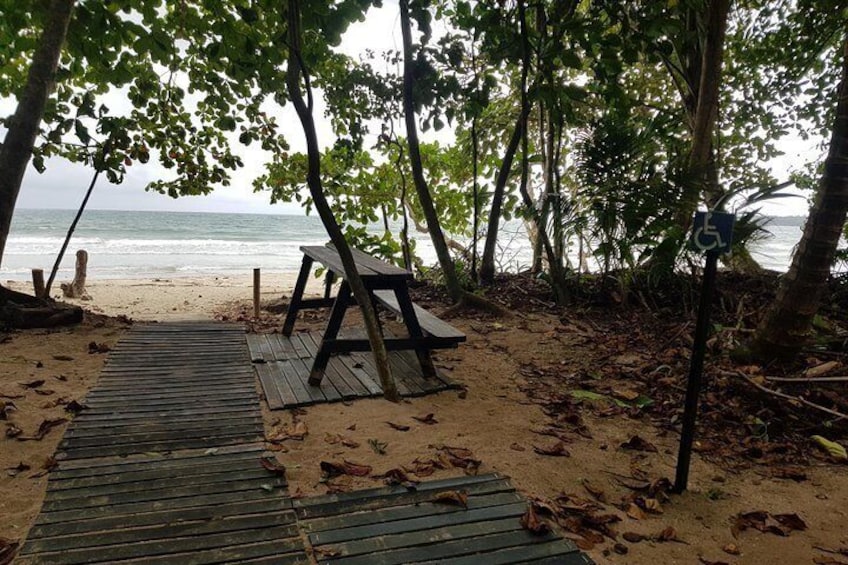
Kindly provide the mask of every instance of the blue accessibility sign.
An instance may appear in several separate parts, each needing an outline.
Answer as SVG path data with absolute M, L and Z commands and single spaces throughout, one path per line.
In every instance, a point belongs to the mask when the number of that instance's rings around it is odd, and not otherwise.
M 690 244 L 694 249 L 702 252 L 723 253 L 730 253 L 731 249 L 733 229 L 735 221 L 735 215 L 730 213 L 706 211 L 700 211 L 695 214 Z

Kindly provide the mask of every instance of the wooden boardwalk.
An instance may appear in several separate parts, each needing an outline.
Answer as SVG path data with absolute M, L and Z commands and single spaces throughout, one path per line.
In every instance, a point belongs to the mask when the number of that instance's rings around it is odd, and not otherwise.
M 247 336 L 248 346 L 268 404 L 272 410 L 359 398 L 382 396 L 382 391 L 371 352 L 340 354 L 331 357 L 320 387 L 308 385 L 309 372 L 322 337 L 322 332 L 303 332 L 287 337 L 280 334 L 251 334 Z M 437 371 L 437 376 L 429 379 L 424 377 L 418 361 L 413 351 L 391 351 L 388 356 L 400 396 L 413 397 L 460 387 L 441 371 Z
M 84 403 L 89 407 L 79 414 L 69 427 L 56 455 L 61 465 L 49 475 L 47 498 L 18 558 L 21 563 L 85 563 L 122 561 L 152 563 L 308 563 L 284 480 L 261 467 L 263 423 L 242 327 L 213 324 L 165 324 L 135 327 L 111 353 L 99 381 Z
M 546 563 L 566 565 L 587 565 L 593 562 L 573 544 L 552 533 L 534 536 L 520 525 L 520 518 L 527 510 L 527 502 L 517 493 L 508 480 L 495 473 L 476 477 L 462 477 L 420 483 L 414 491 L 401 487 L 388 487 L 294 500 L 301 527 L 307 534 L 318 562 L 336 565 L 394 565 L 406 563 L 450 563 L 456 565 L 523 563 Z M 434 498 L 447 491 L 461 491 L 468 496 L 467 507 L 433 502 Z
M 591 564 L 571 543 L 554 535 L 535 536 L 522 529 L 519 520 L 528 505 L 507 480 L 499 475 L 454 478 L 422 483 L 415 489 L 389 487 L 291 500 L 284 477 L 269 472 L 261 465 L 263 429 L 258 397 L 242 327 L 214 324 L 165 324 L 135 327 L 112 352 L 99 381 L 84 403 L 88 406 L 70 425 L 58 450 L 59 468 L 50 473 L 46 499 L 16 562 L 38 564 L 115 563 L 251 563 L 284 564 L 326 562 L 340 565 L 410 563 L 559 563 L 565 565 Z M 468 495 L 468 509 L 432 502 L 439 493 L 458 489 Z

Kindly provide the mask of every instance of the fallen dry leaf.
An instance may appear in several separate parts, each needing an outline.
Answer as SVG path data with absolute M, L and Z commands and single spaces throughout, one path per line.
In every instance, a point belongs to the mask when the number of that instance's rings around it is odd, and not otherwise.
M 11 564 L 19 547 L 19 542 L 4 538 L 0 538 L 0 565 L 6 565 Z
M 535 505 L 531 503 L 523 516 L 521 517 L 520 522 L 523 528 L 535 535 L 543 535 L 548 534 L 551 530 L 551 528 L 547 521 L 540 519 L 535 510 Z
M 626 555 L 629 551 L 628 547 L 623 544 L 619 543 L 615 543 L 613 547 L 613 551 L 618 554 L 621 555 Z
M 605 503 L 607 502 L 607 498 L 603 489 L 589 480 L 584 478 L 582 482 L 583 487 L 597 500 L 600 502 Z
M 88 344 L 88 354 L 105 353 L 111 351 L 110 345 L 103 343 L 99 344 L 93 341 Z
M 409 489 L 414 489 L 417 485 L 419 481 L 412 480 L 404 469 L 398 468 L 394 468 L 381 475 L 378 475 L 377 478 L 383 478 L 385 483 L 390 486 L 397 485 L 402 485 Z
M 433 425 L 439 423 L 435 418 L 433 413 L 430 413 L 422 417 L 416 416 L 412 416 L 413 419 L 421 423 L 428 425 Z
M 840 367 L 840 362 L 836 361 L 829 361 L 810 368 L 804 371 L 804 376 L 811 378 L 822 376 Z
M 55 391 L 51 389 L 35 389 L 34 392 L 39 395 L 44 396 L 48 396 L 52 395 L 56 392 Z
M 65 411 L 73 414 L 77 414 L 84 410 L 88 409 L 88 406 L 75 400 L 72 400 L 65 405 Z
M 10 423 L 7 423 L 7 427 L 5 433 L 6 437 L 10 439 L 18 437 L 22 434 L 23 430 L 19 428 L 14 424 Z
M 59 355 L 54 355 L 51 357 L 55 360 L 62 361 L 72 361 L 75 359 L 71 356 L 62 354 L 57 354 Z
M 770 533 L 781 536 L 787 536 L 794 530 L 806 530 L 808 525 L 796 514 L 781 514 L 773 515 L 765 511 L 753 511 L 738 514 L 735 519 L 731 531 L 732 535 L 737 538 L 739 533 L 749 528 L 753 528 L 765 533 Z
M 676 530 L 672 526 L 668 526 L 656 534 L 650 537 L 652 540 L 657 542 L 682 541 L 678 538 Z
M 21 387 L 28 389 L 33 390 L 31 389 L 36 389 L 41 386 L 46 382 L 43 378 L 23 383 L 19 383 Z
M 517 443 L 513 443 L 510 445 L 510 449 L 520 452 L 526 451 L 525 447 Z
M 353 463 L 348 461 L 344 461 L 340 463 L 334 462 L 320 461 L 320 467 L 325 476 L 329 478 L 335 477 L 341 475 L 346 475 L 362 477 L 370 475 L 373 468 L 367 465 Z
M 467 509 L 468 494 L 462 491 L 450 490 L 452 491 L 444 491 L 436 494 L 430 501 L 434 503 L 460 506 Z
M 461 468 L 469 475 L 476 475 L 482 462 L 474 457 L 473 452 L 466 448 L 442 445 L 435 448 L 438 450 L 437 458 L 440 468 L 444 469 L 451 467 Z
M 8 468 L 6 469 L 7 475 L 11 477 L 15 477 L 19 474 L 26 471 L 30 470 L 30 465 L 20 462 L 17 466 Z
M 61 417 L 59 418 L 47 419 L 43 420 L 34 436 L 28 437 L 19 436 L 17 440 L 21 441 L 34 440 L 40 441 L 54 428 L 68 421 L 66 418 Z
M 410 430 L 410 426 L 399 424 L 389 421 L 385 423 L 394 429 L 403 432 L 409 431 Z
M 625 540 L 631 543 L 637 543 L 642 541 L 646 539 L 646 536 L 635 532 L 625 532 L 621 535 Z
M 699 562 L 703 565 L 731 565 L 727 562 L 723 561 L 714 561 L 708 560 L 701 556 L 699 556 Z
M 286 472 L 286 467 L 278 462 L 275 458 L 267 457 L 263 457 L 259 460 L 263 468 L 272 473 L 281 476 L 285 476 Z
M 650 452 L 657 452 L 657 448 L 652 444 L 646 440 L 637 435 L 634 435 L 627 441 L 620 445 L 621 449 Z
M 817 565 L 848 565 L 848 561 L 838 559 L 834 557 L 828 556 L 817 556 L 813 558 L 813 563 Z
M 631 503 L 626 510 L 626 514 L 631 518 L 637 520 L 643 520 L 647 518 L 647 516 L 643 510 L 640 507 L 633 503 Z
M 377 439 L 372 438 L 368 440 L 369 447 L 370 446 L 374 452 L 380 455 L 385 455 L 388 444 Z
M 537 454 L 549 456 L 554 456 L 569 457 L 570 453 L 566 447 L 565 442 L 559 441 L 549 446 L 542 446 L 534 445 L 533 448 Z
M 326 547 L 319 547 L 313 548 L 314 554 L 320 559 L 337 557 L 341 555 L 341 551 L 340 551 L 331 547 L 324 546 Z

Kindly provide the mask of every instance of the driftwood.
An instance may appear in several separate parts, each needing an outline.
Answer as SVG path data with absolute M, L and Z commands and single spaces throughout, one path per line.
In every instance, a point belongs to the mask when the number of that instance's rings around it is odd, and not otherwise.
M 37 297 L 14 291 L 10 289 L 0 286 L 0 323 L 8 327 L 20 329 L 35 328 L 47 328 L 74 324 L 79 323 L 83 320 L 83 311 L 80 307 Z
M 43 269 L 32 269 L 32 279 L 34 291 L 35 296 L 41 298 L 46 297 L 46 290 L 44 277 L 44 273 Z
M 85 288 L 85 284 L 87 275 L 87 267 L 88 255 L 85 250 L 78 250 L 76 254 L 75 275 L 72 283 L 62 283 L 61 287 L 63 294 L 66 298 L 75 298 L 85 300 L 91 300 Z

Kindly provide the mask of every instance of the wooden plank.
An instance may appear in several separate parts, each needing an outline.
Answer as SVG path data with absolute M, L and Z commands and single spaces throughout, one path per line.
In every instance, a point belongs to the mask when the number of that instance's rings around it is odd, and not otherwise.
M 558 538 L 552 533 L 536 536 L 526 531 L 520 530 L 493 534 L 489 535 L 445 541 L 441 540 L 431 544 L 407 547 L 344 558 L 332 562 L 347 565 L 398 565 L 415 562 L 423 558 L 442 562 L 466 555 L 473 555 L 484 551 L 549 542 Z
M 119 486 L 123 484 L 141 484 L 150 481 L 170 477 L 187 475 L 193 477 L 228 472 L 238 472 L 253 469 L 262 469 L 259 456 L 246 459 L 226 459 L 219 462 L 214 460 L 190 466 L 158 468 L 144 468 L 134 471 L 125 469 L 115 473 L 99 473 L 92 476 L 72 478 L 58 479 L 51 472 L 49 488 L 51 492 L 80 488 L 102 486 Z
M 589 565 L 593 562 L 586 556 L 580 553 L 574 545 L 566 540 L 555 540 L 547 543 L 531 544 L 499 550 L 479 553 L 463 557 L 451 558 L 451 565 L 477 565 L 482 562 L 488 565 L 498 565 L 534 562 L 541 559 L 553 563 L 564 565 Z M 422 555 L 423 559 L 415 562 L 421 564 L 435 565 L 442 562 L 441 560 L 432 560 Z
M 264 363 L 254 365 L 258 377 L 267 403 L 271 410 L 278 409 L 282 409 L 287 403 L 283 396 L 284 392 L 289 394 L 289 402 L 293 400 L 294 396 L 284 379 L 274 379 L 275 372 L 270 364 Z
M 289 552 L 302 546 L 301 540 L 297 537 L 297 527 L 290 525 L 286 525 L 236 532 L 215 533 L 201 536 L 149 541 L 129 544 L 67 550 L 57 553 L 52 552 L 43 554 L 43 558 L 49 562 L 57 565 L 77 563 L 109 562 L 142 557 L 146 558 L 161 555 L 169 555 L 173 561 L 173 554 L 190 552 L 221 547 L 226 548 L 252 542 L 277 540 L 279 552 Z
M 340 277 L 345 277 L 345 272 L 343 264 L 336 250 L 323 246 L 301 246 L 300 249 L 304 254 L 328 268 Z M 380 277 L 380 274 L 365 266 L 357 265 L 357 270 L 359 274 L 363 279 Z
M 261 432 L 247 435 L 243 434 L 232 436 L 205 438 L 171 441 L 165 440 L 157 442 L 140 442 L 129 445 L 86 447 L 75 448 L 71 450 L 62 452 L 63 456 L 62 460 L 73 459 L 84 459 L 105 456 L 122 456 L 142 452 L 170 451 L 195 447 L 209 448 L 262 440 Z
M 308 359 L 312 357 L 306 344 L 302 340 L 300 336 L 301 332 L 292 334 L 289 339 L 289 343 L 295 352 L 295 355 L 289 360 Z
M 270 334 L 268 337 L 270 343 L 275 352 L 276 359 L 280 360 L 291 359 L 298 355 L 298 354 L 291 342 L 291 338 L 278 334 Z
M 275 368 L 279 373 L 279 378 L 285 379 L 288 385 L 291 389 L 297 400 L 297 405 L 312 405 L 315 401 L 313 396 L 309 390 L 310 386 L 307 381 L 309 374 L 298 375 L 298 370 L 302 373 L 306 373 L 306 367 L 301 363 L 295 364 L 295 360 L 274 363 Z
M 118 435 L 80 437 L 76 436 L 66 437 L 60 444 L 60 449 L 66 449 L 70 446 L 77 448 L 96 446 L 117 446 L 125 444 L 138 444 L 152 442 L 162 442 L 174 440 L 199 439 L 208 439 L 214 437 L 222 437 L 239 436 L 252 437 L 262 433 L 262 428 L 250 423 L 236 425 L 216 424 L 214 420 L 210 420 L 209 425 L 204 428 L 185 429 L 181 427 L 170 430 L 153 432 L 140 430 L 135 433 L 129 433 Z
M 395 505 L 406 505 L 430 501 L 435 494 L 432 489 L 420 489 L 400 495 L 394 494 L 376 495 L 365 498 L 315 504 L 311 504 L 307 507 L 297 505 L 299 501 L 293 501 L 299 517 L 303 519 L 330 516 L 345 513 L 363 511 L 370 511 L 378 508 Z M 505 479 L 476 484 L 464 485 L 460 488 L 470 495 L 483 494 L 514 490 Z
M 418 546 L 426 546 L 434 543 L 457 539 L 468 538 L 514 531 L 521 527 L 515 515 L 503 519 L 481 522 L 474 522 L 416 531 L 412 531 L 390 535 L 379 535 L 375 537 L 360 539 L 332 545 L 317 547 L 339 552 L 341 557 L 364 555 L 387 550 Z M 476 563 L 484 563 L 489 564 L 485 560 Z
M 158 474 L 141 479 L 136 477 L 133 481 L 123 480 L 119 482 L 110 481 L 97 484 L 78 484 L 70 488 L 56 489 L 51 489 L 51 500 L 62 500 L 143 491 L 199 485 L 208 485 L 225 482 L 257 481 L 257 485 L 265 484 L 266 480 L 274 477 L 256 462 L 253 467 L 231 468 L 215 472 L 183 474 L 176 475 L 171 472 L 164 473 L 160 471 Z
M 218 417 L 211 417 L 199 419 L 175 418 L 170 419 L 164 418 L 158 418 L 154 421 L 145 421 L 130 423 L 110 424 L 104 421 L 80 424 L 76 422 L 65 433 L 65 438 L 78 438 L 98 436 L 108 433 L 114 436 L 132 434 L 141 432 L 150 433 L 170 430 L 177 426 L 183 430 L 203 429 L 211 423 L 216 426 L 234 426 L 251 424 L 258 428 L 263 426 L 262 417 L 257 413 L 250 414 L 229 413 Z
M 366 525 L 370 525 L 442 513 L 463 512 L 467 510 L 520 502 L 524 499 L 517 493 L 513 492 L 499 492 L 487 495 L 477 495 L 469 498 L 467 508 L 429 502 L 422 502 L 417 504 L 393 506 L 373 510 L 366 512 L 356 512 L 304 521 L 301 527 L 307 532 L 317 532 Z
M 312 563 L 305 553 L 301 542 L 296 538 L 291 538 L 282 543 L 276 540 L 261 543 L 241 544 L 235 547 L 225 547 L 202 551 L 192 551 L 188 553 L 179 553 L 155 557 L 145 557 L 138 560 L 121 561 L 126 565 L 141 563 L 147 565 L 179 563 L 181 565 L 198 565 L 210 563 L 271 563 L 275 565 L 306 565 Z
M 168 488 L 151 488 L 141 492 L 120 492 L 105 494 L 87 493 L 85 489 L 80 489 L 76 498 L 59 500 L 51 498 L 45 501 L 42 510 L 46 512 L 63 511 L 75 509 L 96 508 L 134 504 L 147 502 L 175 500 L 182 498 L 194 499 L 198 503 L 203 503 L 204 495 L 229 494 L 241 491 L 259 491 L 268 492 L 286 487 L 285 478 L 272 476 L 265 480 L 232 481 L 224 483 L 218 483 Z
M 461 331 L 455 328 L 437 317 L 417 304 L 413 303 L 413 305 L 419 324 L 424 331 L 432 336 L 445 341 L 445 346 L 449 347 L 451 343 L 455 344 L 466 341 L 466 335 Z M 397 314 L 401 315 L 401 309 L 394 291 L 390 290 L 374 290 L 373 293 L 380 303 Z
M 369 524 L 313 533 L 309 535 L 310 542 L 317 546 L 332 544 L 336 545 L 354 540 L 372 539 L 377 537 L 410 532 L 417 532 L 475 522 L 486 522 L 511 517 L 519 517 L 527 511 L 527 502 L 522 501 L 496 506 L 492 506 L 465 510 L 461 512 L 426 514 L 402 520 L 375 524 Z M 520 526 L 516 523 L 516 528 Z
M 105 518 L 113 518 L 117 520 L 121 517 L 145 513 L 163 511 L 181 511 L 192 508 L 203 508 L 212 506 L 237 502 L 266 502 L 270 500 L 280 500 L 277 492 L 268 492 L 263 489 L 254 489 L 241 491 L 212 494 L 201 497 L 192 496 L 141 502 L 132 502 L 108 507 L 98 506 L 83 509 L 79 508 L 42 512 L 36 521 L 38 525 Z
M 37 539 L 32 541 L 28 550 L 33 553 L 62 551 L 93 547 L 106 547 L 118 544 L 136 544 L 142 542 L 192 536 L 199 536 L 294 524 L 296 518 L 291 510 L 257 515 L 226 517 L 216 520 L 186 521 L 179 523 L 160 524 L 141 528 L 88 532 L 72 536 L 63 536 Z M 298 533 L 294 525 L 290 530 L 290 538 Z
M 376 258 L 356 248 L 351 248 L 351 252 L 358 267 L 363 266 L 368 268 L 385 277 L 395 277 L 409 279 L 415 278 L 412 272 L 398 266 L 386 262 Z M 335 250 L 331 243 L 328 248 Z
M 351 354 L 350 357 L 368 373 L 373 375 L 377 375 L 377 370 L 374 363 L 373 354 L 369 353 L 357 352 Z M 395 378 L 395 382 L 398 393 L 402 396 L 412 396 L 415 391 L 414 385 L 411 389 L 406 379 L 401 376 L 401 378 Z M 380 393 L 382 396 L 382 388 L 380 388 Z M 420 396 L 420 389 L 417 390 Z M 391 354 L 389 360 L 391 364 Z
M 269 512 L 279 512 L 290 508 L 289 499 L 273 498 L 268 500 L 256 501 L 244 501 L 193 508 L 137 513 L 69 521 L 39 525 L 35 525 L 27 534 L 27 540 L 102 531 L 112 529 L 116 530 L 197 520 L 215 520 L 230 516 L 236 516 L 246 514 L 259 514 Z
M 294 359 L 283 365 L 283 369 L 290 384 L 294 390 L 297 382 L 301 388 L 301 393 L 305 393 L 308 397 L 308 403 L 310 404 L 327 402 L 327 398 L 323 390 L 320 386 L 313 386 L 308 383 L 311 363 L 306 363 L 299 359 Z

